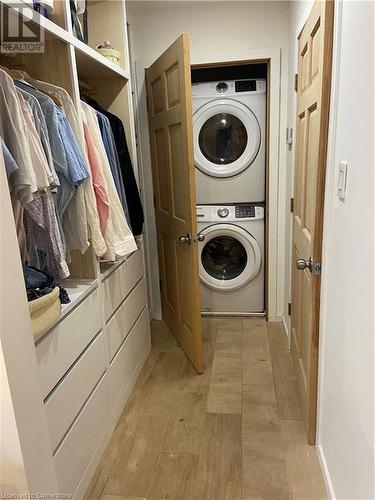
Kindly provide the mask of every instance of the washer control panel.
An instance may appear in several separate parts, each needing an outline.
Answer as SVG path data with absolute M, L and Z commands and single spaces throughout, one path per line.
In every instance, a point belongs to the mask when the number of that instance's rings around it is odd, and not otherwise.
M 264 219 L 264 208 L 262 205 L 248 204 L 243 204 L 239 205 L 197 205 L 196 210 L 197 222 L 224 222 L 233 222 L 241 220 L 259 220 Z
M 256 207 L 253 205 L 240 205 L 235 207 L 235 214 L 236 218 L 255 218 L 255 212 Z

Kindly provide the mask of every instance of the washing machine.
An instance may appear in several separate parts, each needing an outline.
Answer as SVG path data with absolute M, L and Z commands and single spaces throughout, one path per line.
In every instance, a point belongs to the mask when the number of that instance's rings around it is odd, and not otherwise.
M 203 314 L 238 315 L 264 314 L 264 206 L 253 204 L 233 204 L 229 205 L 197 205 L 197 220 L 200 239 L 198 243 L 200 280 L 201 284 L 201 310 Z
M 241 202 L 263 202 L 265 198 L 266 118 L 266 79 L 249 79 L 247 80 L 238 80 L 198 83 L 192 85 L 194 158 L 196 169 L 196 190 L 197 204 L 211 204 Z

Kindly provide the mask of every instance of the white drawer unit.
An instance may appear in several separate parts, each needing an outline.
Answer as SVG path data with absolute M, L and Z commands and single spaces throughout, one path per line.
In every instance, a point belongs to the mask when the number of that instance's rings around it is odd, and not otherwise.
M 76 420 L 55 454 L 54 459 L 57 479 L 60 491 L 64 493 L 74 494 L 79 482 L 83 475 L 89 461 L 98 445 L 103 432 L 102 429 L 105 423 L 105 416 L 109 410 L 109 406 L 107 381 L 107 375 L 104 375 L 100 382 L 93 392 Z
M 111 401 L 115 398 L 120 388 L 126 381 L 130 380 L 133 372 L 137 365 L 140 356 L 145 344 L 149 341 L 150 330 L 149 321 L 149 314 L 147 306 L 133 327 L 110 365 L 108 372 L 109 376 L 109 386 Z
M 136 284 L 144 276 L 143 255 L 142 250 L 140 249 L 133 254 L 120 266 L 110 274 L 103 284 L 103 289 L 105 313 L 105 319 L 107 321 Z
M 46 415 L 51 441 L 52 449 L 55 450 L 57 446 L 81 409 L 106 369 L 105 347 L 104 336 L 101 332 L 73 366 L 51 394 L 45 404 Z
M 123 341 L 128 335 L 130 330 L 136 321 L 146 304 L 147 299 L 145 277 L 140 281 L 124 301 L 112 317 L 109 322 L 106 328 L 106 332 L 109 358 L 111 361 Z
M 96 289 L 52 330 L 36 345 L 36 352 L 43 397 L 45 398 L 79 356 L 93 338 L 101 329 L 101 316 L 98 290 Z

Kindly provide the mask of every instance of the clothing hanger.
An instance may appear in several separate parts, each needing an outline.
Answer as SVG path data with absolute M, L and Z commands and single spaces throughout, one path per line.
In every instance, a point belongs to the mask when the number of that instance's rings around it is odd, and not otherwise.
M 37 84 L 38 80 L 32 79 L 26 71 L 21 71 L 21 70 L 16 72 L 17 76 L 17 80 L 23 81 L 29 84 L 29 85 L 33 85 Z M 38 90 L 53 100 L 55 104 L 59 106 L 61 108 L 63 105 L 60 99 L 55 95 L 45 90 L 36 89 Z
M 0 69 L 4 71 L 6 73 L 13 78 L 11 72 L 10 68 L 6 67 L 7 66 L 0 65 Z

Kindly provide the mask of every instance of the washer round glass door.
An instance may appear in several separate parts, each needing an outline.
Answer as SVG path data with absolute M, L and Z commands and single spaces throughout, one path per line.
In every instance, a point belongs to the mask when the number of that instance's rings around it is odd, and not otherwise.
M 251 110 L 241 103 L 230 99 L 213 100 L 198 109 L 193 118 L 195 165 L 203 172 L 214 177 L 230 177 L 240 173 L 251 165 L 258 153 L 261 140 L 261 133 L 259 123 Z
M 215 224 L 200 231 L 200 234 L 205 234 L 205 240 L 199 244 L 200 268 L 200 280 L 207 286 L 215 290 L 234 290 L 242 287 L 256 277 L 261 267 L 261 254 L 259 246 L 257 242 L 250 233 L 238 226 L 231 224 Z

